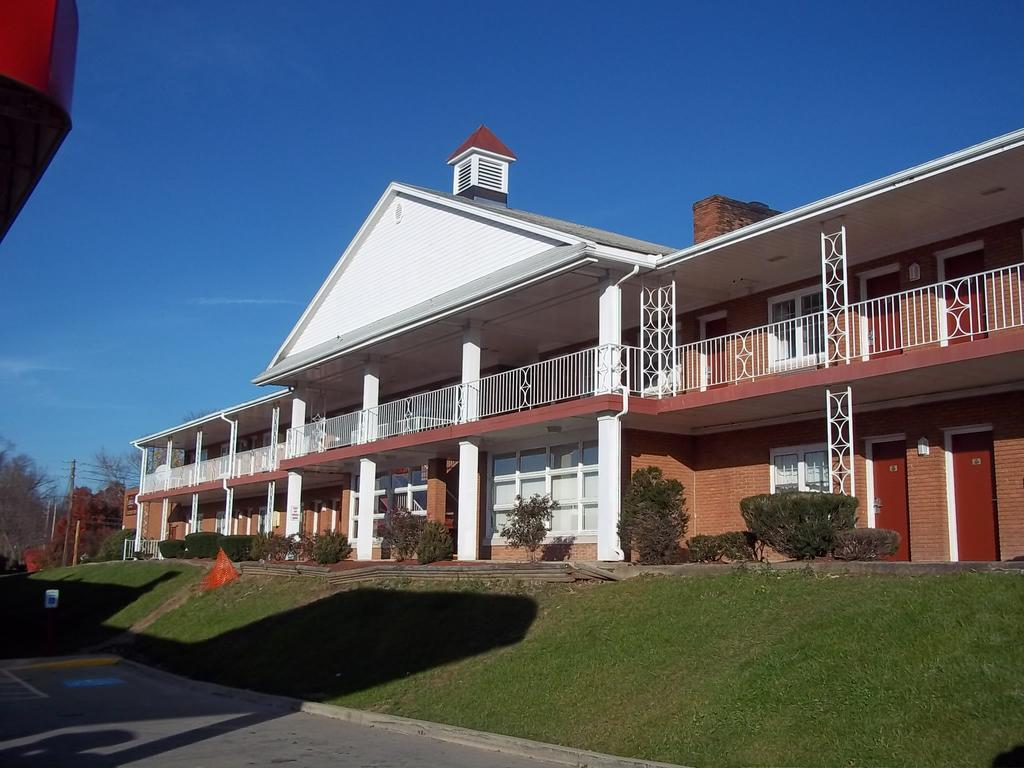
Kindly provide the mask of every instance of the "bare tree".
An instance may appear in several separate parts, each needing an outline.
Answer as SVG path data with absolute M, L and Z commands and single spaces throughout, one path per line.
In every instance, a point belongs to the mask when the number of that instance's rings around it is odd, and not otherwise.
M 91 479 L 107 486 L 119 485 L 123 488 L 127 488 L 137 483 L 139 474 L 139 455 L 137 451 L 127 450 L 120 453 L 108 452 L 105 448 L 101 448 L 94 455 L 91 462 L 84 463 L 84 469 L 88 471 Z
M 46 524 L 47 510 L 47 497 L 53 494 L 53 483 L 28 455 L 15 453 L 14 445 L 8 441 L 0 439 L 0 557 L 13 561 L 19 560 L 24 548 L 44 544 L 49 534 Z

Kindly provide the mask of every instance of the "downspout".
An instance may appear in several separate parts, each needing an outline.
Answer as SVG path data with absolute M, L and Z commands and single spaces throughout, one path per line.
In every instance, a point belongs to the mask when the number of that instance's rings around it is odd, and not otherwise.
M 131 443 L 141 452 L 139 491 L 135 496 L 136 514 L 136 522 L 135 543 L 133 553 L 141 548 L 142 520 L 142 506 L 139 499 L 144 490 L 143 486 L 146 472 L 146 460 L 147 456 L 146 449 L 136 442 Z M 123 551 L 121 556 L 124 557 Z
M 228 484 L 228 480 L 233 476 L 237 439 L 237 420 L 232 420 L 227 418 L 222 411 L 218 416 L 230 425 L 230 431 L 229 460 L 226 476 L 222 478 L 222 488 L 224 489 L 226 498 L 225 503 L 225 521 L 224 525 L 226 532 L 222 535 L 231 535 L 230 527 L 233 514 L 233 491 Z
M 622 395 L 622 409 L 615 416 L 616 421 L 621 421 L 621 418 L 627 414 L 629 409 L 629 399 L 630 393 L 628 381 L 620 383 L 620 388 Z M 616 287 L 620 287 L 628 280 L 639 274 L 640 269 L 640 265 L 636 264 L 631 271 L 618 280 L 615 284 Z M 621 316 L 620 318 L 620 329 L 621 327 Z M 620 343 L 620 350 L 622 345 Z

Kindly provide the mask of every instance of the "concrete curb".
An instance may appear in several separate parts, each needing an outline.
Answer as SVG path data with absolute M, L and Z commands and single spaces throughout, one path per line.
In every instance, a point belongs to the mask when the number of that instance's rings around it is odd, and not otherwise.
M 340 706 L 235 688 L 189 678 L 126 659 L 121 659 L 120 663 L 134 667 L 149 674 L 164 678 L 198 691 L 277 708 L 283 711 L 300 712 L 411 736 L 418 736 L 492 752 L 544 761 L 577 768 L 684 768 L 675 764 L 623 757 L 464 728 L 450 725 L 349 708 Z

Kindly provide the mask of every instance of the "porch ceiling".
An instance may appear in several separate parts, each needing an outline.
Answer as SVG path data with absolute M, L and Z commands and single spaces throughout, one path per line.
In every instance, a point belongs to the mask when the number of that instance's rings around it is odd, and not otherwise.
M 291 384 L 309 391 L 313 412 L 361 407 L 362 373 L 368 359 L 377 361 L 380 371 L 381 403 L 410 391 L 420 391 L 458 381 L 461 373 L 462 333 L 468 322 L 480 324 L 482 345 L 481 368 L 485 372 L 498 366 L 515 367 L 537 361 L 543 355 L 567 347 L 596 342 L 598 327 L 598 291 L 606 273 L 598 268 L 587 268 L 562 274 L 505 295 L 459 314 L 395 336 L 364 350 L 297 373 Z M 623 317 L 638 317 L 639 309 L 636 289 L 629 285 L 623 296 Z
M 885 191 L 816 216 L 810 217 L 693 254 L 680 262 L 674 269 L 680 310 L 691 310 L 820 274 L 820 234 L 823 222 L 832 222 L 837 229 L 839 217 L 846 226 L 849 264 L 854 265 L 1024 216 L 1024 147 L 1016 147 L 971 163 Z

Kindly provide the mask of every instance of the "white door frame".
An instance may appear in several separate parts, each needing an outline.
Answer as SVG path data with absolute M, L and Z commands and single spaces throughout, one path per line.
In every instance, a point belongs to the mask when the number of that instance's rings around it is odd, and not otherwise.
M 879 443 L 893 442 L 902 440 L 905 446 L 906 438 L 906 433 L 898 433 L 865 438 L 865 462 L 866 492 L 868 507 L 867 517 L 869 528 L 876 528 L 875 511 L 875 500 L 873 466 L 873 452 L 874 444 Z M 909 497 L 908 499 L 908 512 L 909 510 Z
M 867 280 L 894 273 L 900 274 L 902 265 L 898 262 L 890 264 L 858 273 L 860 302 L 867 302 Z M 867 317 L 862 316 L 858 318 L 860 335 L 861 353 L 861 361 L 869 360 L 869 353 L 868 336 L 870 331 Z
M 945 459 L 946 495 L 950 561 L 959 561 L 957 534 L 957 522 L 955 498 L 955 488 L 952 446 L 952 439 L 955 435 L 994 431 L 991 424 L 976 424 L 952 428 L 943 428 Z M 992 459 L 994 464 L 994 451 Z

